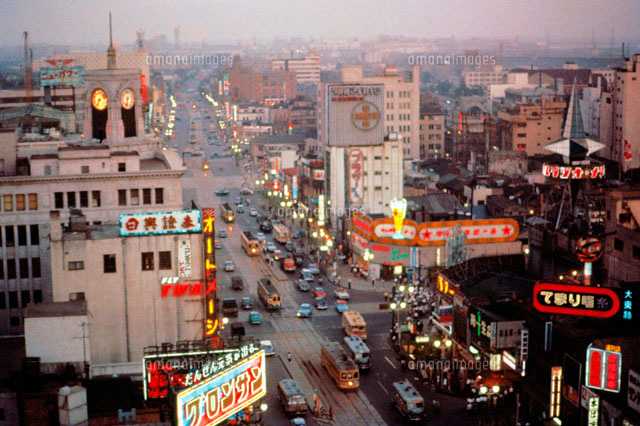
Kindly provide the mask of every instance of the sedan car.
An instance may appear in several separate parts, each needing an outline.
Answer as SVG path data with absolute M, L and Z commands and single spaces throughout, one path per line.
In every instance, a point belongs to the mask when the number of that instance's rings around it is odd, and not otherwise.
M 218 196 L 225 196 L 229 195 L 229 191 L 228 190 L 223 188 L 216 191 L 215 194 Z
M 299 291 L 306 292 L 310 291 L 311 287 L 309 283 L 306 281 L 302 279 L 298 279 L 300 280 L 297 280 L 296 285 Z
M 265 236 L 262 232 L 258 232 L 257 234 L 256 232 L 256 239 L 264 243 L 266 241 L 266 237 Z
M 240 197 L 236 197 L 234 200 L 234 204 L 241 204 L 242 202 L 242 198 Z
M 295 247 L 293 243 L 293 242 L 290 241 L 285 244 L 285 250 L 290 253 L 294 251 Z
M 334 293 L 337 299 L 342 300 L 348 301 L 350 299 L 350 295 L 346 290 L 342 289 L 336 289 Z
M 269 357 L 275 355 L 274 347 L 271 340 L 261 340 L 260 342 L 260 346 L 265 352 L 265 356 Z
M 277 249 L 273 251 L 273 255 L 274 261 L 278 261 L 283 258 L 283 254 L 281 250 Z
M 257 210 L 255 208 L 251 208 L 249 213 L 251 217 L 256 217 L 258 214 Z
M 265 251 L 269 253 L 272 253 L 276 251 L 277 249 L 277 248 L 273 242 L 267 242 L 265 246 Z
M 249 314 L 248 320 L 249 324 L 254 325 L 258 325 L 262 324 L 263 319 L 261 313 L 257 311 L 251 311 Z
M 305 419 L 301 417 L 296 417 L 292 419 L 291 418 L 290 425 L 293 426 L 306 426 L 307 424 Z
M 314 264 L 312 263 L 306 266 L 308 267 L 304 268 L 315 275 L 319 275 L 320 273 L 320 271 L 317 264 Z
M 307 270 L 303 269 L 301 273 L 301 275 L 302 279 L 308 282 L 312 282 L 315 281 L 315 277 Z
M 313 290 L 312 294 L 315 300 L 316 299 L 322 299 L 326 298 L 327 294 L 327 293 L 323 287 L 315 287 Z
M 218 231 L 218 237 L 221 238 L 227 238 L 227 234 L 226 230 L 222 229 L 223 230 Z
M 240 192 L 243 195 L 252 195 L 253 193 L 251 189 L 247 188 L 242 188 Z
M 251 297 L 247 296 L 241 298 L 241 308 L 244 310 L 249 310 L 253 308 L 253 302 Z
M 320 298 L 322 299 L 318 299 L 315 301 L 315 305 L 316 309 L 321 310 L 327 310 L 328 308 L 328 304 L 325 298 Z
M 308 303 L 301 303 L 297 311 L 297 317 L 302 318 L 310 318 L 312 315 L 312 306 Z
M 232 260 L 228 260 L 224 262 L 224 266 L 223 267 L 224 271 L 228 272 L 232 272 L 235 271 L 235 265 L 233 261 Z
M 260 224 L 260 230 L 264 232 L 265 233 L 271 233 L 273 229 L 273 227 L 271 223 L 267 221 L 265 221 Z
M 337 300 L 336 303 L 335 308 L 338 313 L 341 314 L 349 310 L 349 307 L 345 300 Z

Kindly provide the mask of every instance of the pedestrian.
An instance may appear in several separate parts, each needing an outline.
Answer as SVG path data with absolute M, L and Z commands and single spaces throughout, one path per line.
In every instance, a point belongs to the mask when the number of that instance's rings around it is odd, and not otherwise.
M 287 356 L 288 362 L 291 362 L 293 358 L 293 354 L 290 352 L 288 352 Z
M 351 280 L 349 280 L 348 283 L 348 289 L 351 289 Z
M 372 288 L 375 288 L 375 279 L 372 279 L 371 284 L 372 282 Z

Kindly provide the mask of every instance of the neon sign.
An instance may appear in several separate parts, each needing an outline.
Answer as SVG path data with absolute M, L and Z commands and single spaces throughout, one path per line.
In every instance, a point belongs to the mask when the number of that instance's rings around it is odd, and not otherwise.
M 219 328 L 219 324 L 216 291 L 216 267 L 214 243 L 215 233 L 215 208 L 206 208 L 202 210 L 203 222 L 204 250 L 204 277 L 205 287 L 207 291 L 205 295 L 205 317 L 204 332 L 205 338 L 211 339 L 212 347 L 219 347 L 219 336 L 217 335 Z
M 395 233 L 393 235 L 393 239 L 403 239 L 403 225 L 406 213 L 407 207 L 407 199 L 393 199 L 388 203 L 391 209 Z
M 180 282 L 178 277 L 163 277 L 161 280 L 161 298 L 166 298 L 170 296 L 177 297 L 190 296 L 195 297 L 203 294 L 207 295 L 216 291 L 216 281 L 211 282 L 205 287 L 203 283 L 199 281 L 193 282 Z
M 536 310 L 543 313 L 589 317 L 594 318 L 610 318 L 614 316 L 619 312 L 621 304 L 618 294 L 613 289 L 598 287 L 593 287 L 578 285 L 569 285 L 554 283 L 543 283 L 539 282 L 534 285 L 533 296 L 533 304 Z
M 200 210 L 180 210 L 180 211 L 160 212 L 126 213 L 121 213 L 119 217 L 119 232 L 121 237 L 159 235 L 201 233 L 202 229 Z
M 597 238 L 593 237 L 579 238 L 576 243 L 576 255 L 579 261 L 583 263 L 593 263 L 599 259 L 603 252 L 603 247 L 602 242 Z
M 546 177 L 556 178 L 569 180 L 592 179 L 605 178 L 605 165 L 587 166 L 561 166 L 544 163 L 542 167 L 542 174 Z
M 266 395 L 266 374 L 265 353 L 261 350 L 240 364 L 230 369 L 221 372 L 205 380 L 199 384 L 181 392 L 177 396 L 177 425 L 182 426 L 213 426 L 223 422 Z
M 437 288 L 440 293 L 451 296 L 454 296 L 455 294 L 454 286 L 451 284 L 447 278 L 440 274 L 437 277 Z
M 586 386 L 592 388 L 616 393 L 620 391 L 621 375 L 621 370 L 622 356 L 620 352 L 606 350 L 595 348 L 590 345 L 587 350 L 586 365 L 586 379 L 585 377 Z

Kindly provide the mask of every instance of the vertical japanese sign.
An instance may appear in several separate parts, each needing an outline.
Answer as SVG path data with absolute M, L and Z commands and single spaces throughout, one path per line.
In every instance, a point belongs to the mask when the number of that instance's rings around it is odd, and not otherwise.
M 219 319 L 217 301 L 217 291 L 216 268 L 214 242 L 215 236 L 215 208 L 206 208 L 202 210 L 203 224 L 204 252 L 204 274 L 205 288 L 213 290 L 207 292 L 205 296 L 205 314 L 204 335 L 205 339 L 210 340 L 212 348 L 216 348 L 220 347 L 219 331 Z
M 180 240 L 178 248 L 178 273 L 179 277 L 183 278 L 187 278 L 191 277 L 192 273 L 192 257 L 191 242 L 188 240 Z
M 349 152 L 349 168 L 348 166 L 349 174 L 349 194 L 350 206 L 354 208 L 362 207 L 364 196 L 364 155 L 360 149 L 351 149 Z

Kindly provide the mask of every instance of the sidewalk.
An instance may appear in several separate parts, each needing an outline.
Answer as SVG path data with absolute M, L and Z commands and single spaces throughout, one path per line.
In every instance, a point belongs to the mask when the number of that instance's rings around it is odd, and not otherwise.
M 372 280 L 362 277 L 362 275 L 352 273 L 350 265 L 346 265 L 340 261 L 337 261 L 337 268 L 336 272 L 341 286 L 348 289 L 348 282 L 351 281 L 351 290 L 370 291 L 374 291 L 382 293 L 387 292 L 391 293 L 393 286 L 393 281 L 384 281 L 381 279 L 375 279 L 375 285 L 372 285 Z M 332 268 L 328 269 L 332 271 Z

